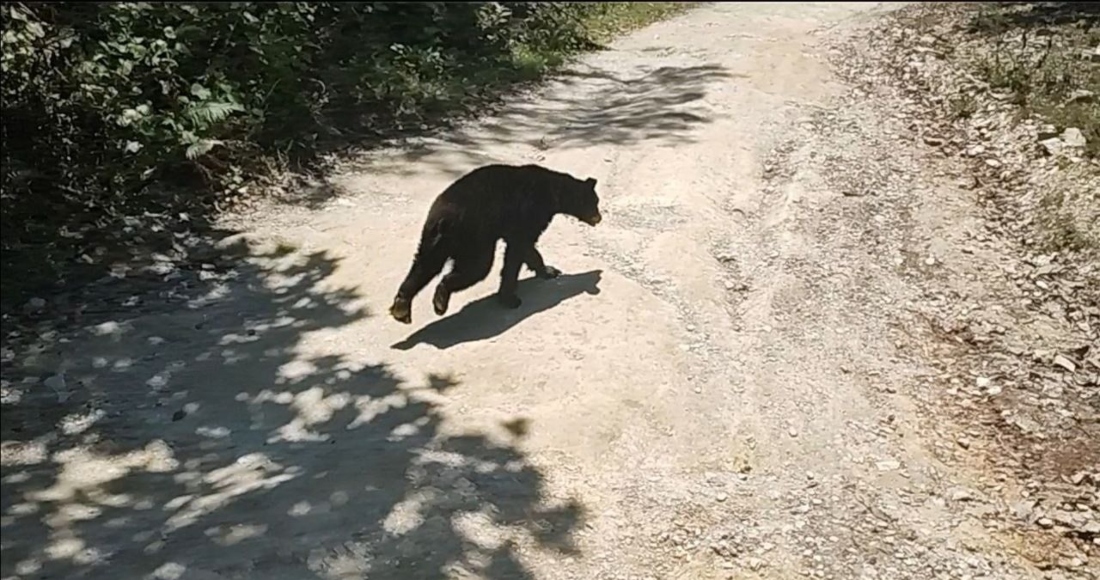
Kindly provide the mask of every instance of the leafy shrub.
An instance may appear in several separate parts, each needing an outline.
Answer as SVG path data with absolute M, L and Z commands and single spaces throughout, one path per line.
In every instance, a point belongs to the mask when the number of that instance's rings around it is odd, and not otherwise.
M 50 180 L 84 182 L 108 179 L 110 187 L 137 183 L 175 165 L 195 165 L 205 174 L 223 169 L 224 163 L 263 150 L 310 146 L 323 133 L 338 133 L 329 117 L 359 113 L 352 127 L 376 129 L 408 123 L 456 96 L 455 84 L 484 69 L 501 68 L 522 47 L 565 51 L 583 35 L 568 14 L 579 9 L 568 4 L 502 3 L 225 3 L 221 4 L 59 3 L 35 5 L 12 4 L 4 8 L 2 96 L 5 138 L 10 145 L 3 161 L 12 170 L 50 168 Z

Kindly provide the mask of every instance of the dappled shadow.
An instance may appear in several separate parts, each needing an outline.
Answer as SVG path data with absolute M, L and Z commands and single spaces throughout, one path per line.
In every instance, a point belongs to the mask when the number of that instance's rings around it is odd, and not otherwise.
M 624 145 L 643 141 L 676 144 L 694 141 L 694 127 L 714 121 L 705 109 L 693 109 L 688 106 L 704 99 L 706 85 L 731 77 L 720 65 L 709 64 L 681 67 L 666 66 L 645 70 L 636 76 L 617 77 L 607 72 L 575 70 L 565 75 L 563 85 L 571 89 L 568 98 L 553 99 L 555 108 L 543 119 L 517 115 L 507 118 L 512 121 L 522 118 L 530 124 L 522 129 L 510 121 L 505 127 L 498 126 L 494 132 L 512 141 L 516 137 L 529 144 L 536 144 L 540 138 L 557 147 L 584 146 L 609 144 Z M 544 134 L 524 138 L 518 133 L 524 129 Z M 593 79 L 601 81 L 592 87 Z
M 1079 23 L 1087 30 L 1100 25 L 1100 4 L 1093 2 L 1002 2 L 988 7 L 988 9 L 977 14 L 969 21 L 970 32 L 982 34 L 1002 34 L 1014 29 L 1035 29 Z
M 288 247 L 259 247 L 237 235 L 192 242 L 189 261 L 162 261 L 70 296 L 66 312 L 53 301 L 34 324 L 5 329 L 2 420 L 3 468 L 0 577 L 9 578 L 187 578 L 186 573 L 302 580 L 310 578 L 441 578 L 447 570 L 490 578 L 533 578 L 518 554 L 535 546 L 575 554 L 571 533 L 583 514 L 580 505 L 544 498 L 543 477 L 514 446 L 476 433 L 444 437 L 439 405 L 448 391 L 462 387 L 448 376 L 398 377 L 384 363 L 340 350 L 324 337 L 369 316 L 355 289 L 330 287 L 327 280 L 339 261 L 322 252 L 307 254 Z M 70 328 L 56 328 L 59 317 L 68 317 Z
M 394 349 L 407 350 L 423 342 L 442 350 L 463 343 L 474 342 L 498 336 L 534 314 L 544 311 L 583 293 L 594 295 L 600 292 L 598 286 L 603 270 L 594 270 L 580 274 L 564 275 L 550 281 L 531 277 L 519 282 L 519 294 L 523 302 L 519 308 L 513 310 L 502 308 L 493 294 L 469 303 L 456 313 L 432 322 L 413 333 L 404 340 L 392 345 Z
M 714 122 L 717 113 L 706 104 L 704 99 L 709 85 L 733 78 L 724 67 L 714 64 L 685 66 L 642 67 L 627 73 L 613 73 L 607 70 L 579 65 L 565 72 L 536 95 L 515 100 L 488 119 L 463 127 L 457 127 L 408 145 L 403 154 L 387 163 L 372 164 L 372 169 L 402 174 L 423 170 L 425 164 L 454 174 L 471 164 L 484 164 L 495 148 L 525 146 L 538 150 L 558 150 L 605 145 L 630 145 L 636 143 L 671 146 L 695 142 L 698 128 Z

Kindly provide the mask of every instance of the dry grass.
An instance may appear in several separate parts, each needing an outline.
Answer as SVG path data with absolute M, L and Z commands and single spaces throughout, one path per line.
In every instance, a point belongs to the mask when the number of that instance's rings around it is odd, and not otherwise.
M 1100 54 L 1100 8 L 1090 3 L 988 3 L 977 5 L 969 21 L 967 49 L 953 56 L 976 77 L 988 83 L 991 89 L 1009 93 L 1009 100 L 1019 106 L 1020 119 L 1031 118 L 1050 124 L 1058 133 L 1070 127 L 1080 129 L 1087 141 L 1082 155 L 1090 162 L 1064 165 L 1048 186 L 1045 193 L 1035 206 L 1035 223 L 1040 240 L 1051 249 L 1084 251 L 1088 255 L 1100 254 L 1100 177 L 1096 163 L 1100 161 Z M 967 103 L 951 102 L 955 115 L 965 117 L 974 113 Z
M 1100 12 L 1095 7 L 1079 3 L 1023 4 L 981 4 L 970 22 L 970 33 L 986 40 L 968 63 L 975 74 L 990 84 L 991 88 L 1012 92 L 1011 100 L 1020 107 L 1023 115 L 1043 118 L 1060 130 L 1069 127 L 1079 128 L 1088 140 L 1086 155 L 1100 159 L 1100 64 L 1095 57 L 1089 57 L 1100 45 Z

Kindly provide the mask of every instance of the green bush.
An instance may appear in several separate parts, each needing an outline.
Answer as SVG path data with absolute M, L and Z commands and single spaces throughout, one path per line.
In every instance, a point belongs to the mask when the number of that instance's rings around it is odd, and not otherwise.
M 6 173 L 45 172 L 50 180 L 82 188 L 94 184 L 112 189 L 138 184 L 164 170 L 186 166 L 200 169 L 203 175 L 222 177 L 227 166 L 265 151 L 312 147 L 318 139 L 348 131 L 379 132 L 419 121 L 425 115 L 453 106 L 455 97 L 468 95 L 466 82 L 507 81 L 513 59 L 524 51 L 567 53 L 585 39 L 579 17 L 585 6 L 560 3 L 218 3 L 207 4 L 73 3 L 4 6 L 2 84 L 4 131 Z

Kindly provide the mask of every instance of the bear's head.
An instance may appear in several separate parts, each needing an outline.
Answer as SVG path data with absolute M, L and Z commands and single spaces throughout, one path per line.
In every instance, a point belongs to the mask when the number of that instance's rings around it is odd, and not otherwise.
M 595 189 L 597 180 L 590 177 L 583 181 L 578 180 L 574 181 L 573 187 L 559 195 L 561 212 L 574 217 L 591 226 L 597 225 L 602 219 L 599 207 L 599 198 Z

